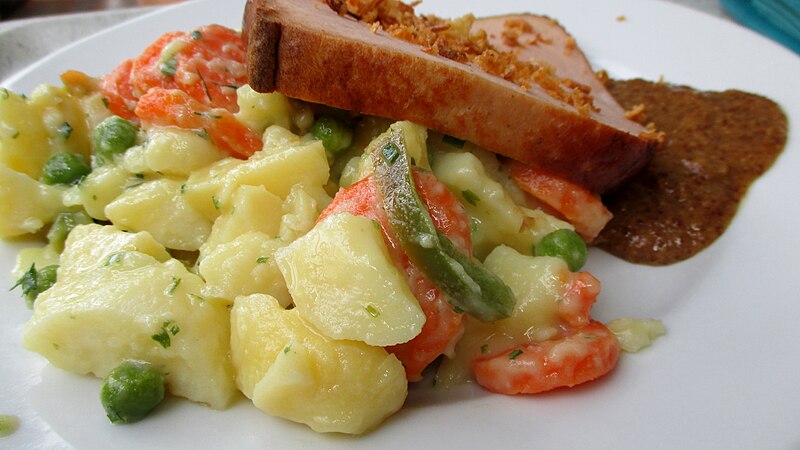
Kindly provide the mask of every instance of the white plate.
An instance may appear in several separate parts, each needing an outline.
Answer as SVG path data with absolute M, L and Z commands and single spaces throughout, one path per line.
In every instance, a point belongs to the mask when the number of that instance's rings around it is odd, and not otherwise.
M 218 412 L 180 400 L 171 400 L 149 419 L 131 426 L 110 426 L 98 401 L 99 380 L 61 372 L 20 347 L 22 325 L 30 314 L 17 292 L 0 291 L 0 414 L 20 415 L 23 424 L 17 433 L 0 441 L 0 446 L 56 448 L 266 448 L 317 447 L 360 448 L 798 448 L 800 408 L 800 325 L 800 297 L 797 289 L 798 251 L 800 143 L 795 132 L 775 166 L 753 186 L 728 232 L 709 249 L 689 261 L 660 269 L 631 265 L 595 250 L 587 267 L 602 280 L 604 289 L 594 312 L 602 321 L 625 315 L 662 318 L 669 333 L 641 354 L 624 355 L 616 371 L 601 381 L 570 390 L 529 397 L 508 397 L 487 394 L 472 386 L 445 392 L 414 386 L 405 408 L 377 431 L 359 439 L 315 434 L 305 427 L 264 415 L 243 400 L 226 412 Z M 792 130 L 800 126 L 800 59 L 789 51 L 743 28 L 665 2 L 633 0 L 529 0 L 458 1 L 430 0 L 420 9 L 451 17 L 470 11 L 480 15 L 529 10 L 555 17 L 571 31 L 594 64 L 620 77 L 660 78 L 706 89 L 740 88 L 778 100 L 789 116 Z M 19 92 L 27 92 L 42 82 L 58 83 L 58 74 L 67 69 L 78 69 L 98 76 L 109 71 L 122 59 L 134 56 L 164 32 L 215 23 L 239 27 L 243 1 L 199 1 L 174 7 L 110 29 L 49 57 L 4 84 Z M 8 274 L 20 244 L 1 243 L 0 273 Z

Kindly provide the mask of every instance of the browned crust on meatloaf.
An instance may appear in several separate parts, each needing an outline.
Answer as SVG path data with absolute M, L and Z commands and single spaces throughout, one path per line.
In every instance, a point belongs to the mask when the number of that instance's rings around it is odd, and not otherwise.
M 261 92 L 278 91 L 290 97 L 366 114 L 416 122 L 430 128 L 477 144 L 490 150 L 571 180 L 596 192 L 604 192 L 640 169 L 648 159 L 655 143 L 645 137 L 623 132 L 546 95 L 525 90 L 509 82 L 487 74 L 474 67 L 422 52 L 419 47 L 396 39 L 353 19 L 340 16 L 325 4 L 316 0 L 249 0 L 245 11 L 244 34 L 248 49 L 247 63 L 251 86 Z

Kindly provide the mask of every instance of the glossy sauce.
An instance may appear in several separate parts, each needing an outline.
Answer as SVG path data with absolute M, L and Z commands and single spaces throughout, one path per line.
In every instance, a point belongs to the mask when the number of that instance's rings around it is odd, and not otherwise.
M 595 242 L 611 253 L 631 262 L 654 265 L 665 265 L 688 259 L 713 243 L 727 228 L 750 184 L 771 166 L 784 147 L 787 134 L 787 119 L 780 107 L 769 99 L 740 91 L 702 92 L 688 88 L 639 80 L 609 81 L 609 90 L 626 110 L 643 103 L 647 122 L 652 122 L 668 136 L 647 167 L 617 191 L 604 197 L 604 202 L 615 216 Z

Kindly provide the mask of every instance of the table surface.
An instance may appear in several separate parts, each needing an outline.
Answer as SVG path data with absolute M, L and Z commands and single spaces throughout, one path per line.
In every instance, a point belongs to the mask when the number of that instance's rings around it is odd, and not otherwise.
M 116 24 L 169 4 L 183 0 L 78 0 L 66 2 L 55 2 L 51 0 L 30 0 L 15 14 L 24 18 L 0 22 L 0 81 L 6 79 L 18 71 L 61 47 Z M 673 3 L 680 4 L 714 16 L 732 20 L 721 6 L 718 0 L 665 0 Z M 45 13 L 59 13 L 52 15 L 38 15 Z

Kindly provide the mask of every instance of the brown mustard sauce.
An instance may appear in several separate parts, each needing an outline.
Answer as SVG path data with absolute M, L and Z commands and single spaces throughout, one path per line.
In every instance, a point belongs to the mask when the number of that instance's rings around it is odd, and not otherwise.
M 784 147 L 787 134 L 787 119 L 780 107 L 769 99 L 740 91 L 702 92 L 689 88 L 641 80 L 609 81 L 608 89 L 626 110 L 643 103 L 647 122 L 652 122 L 668 136 L 648 166 L 618 190 L 604 197 L 603 201 L 615 216 L 597 239 L 597 244 L 611 253 L 630 262 L 654 265 L 665 265 L 688 259 L 713 243 L 727 228 L 750 184 L 770 167 Z

